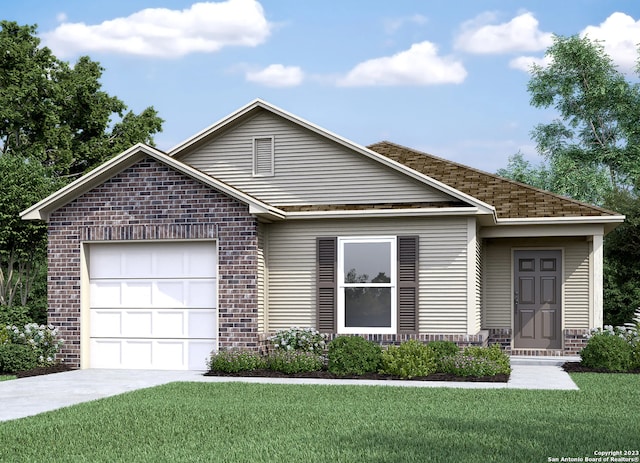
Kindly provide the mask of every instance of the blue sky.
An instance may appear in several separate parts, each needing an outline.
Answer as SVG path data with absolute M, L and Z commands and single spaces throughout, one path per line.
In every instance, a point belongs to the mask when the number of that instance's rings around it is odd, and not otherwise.
M 13 2 L 3 0 L 0 18 L 24 24 L 37 24 L 39 38 L 60 58 L 72 63 L 86 54 L 106 68 L 102 81 L 105 91 L 122 99 L 135 112 L 153 105 L 165 120 L 164 131 L 155 138 L 158 147 L 165 151 L 257 97 L 365 146 L 385 139 L 492 172 L 506 165 L 509 156 L 519 151 L 535 163 L 538 159 L 529 133 L 534 126 L 554 119 L 554 111 L 531 108 L 526 88 L 529 78 L 528 67 L 533 61 L 541 63 L 552 33 L 562 35 L 585 34 L 601 40 L 621 70 L 631 78 L 636 57 L 635 44 L 640 43 L 640 3 L 635 0 L 485 0 L 397 0 L 393 1 L 361 0 L 233 0 L 195 3 L 187 0 L 24 0 Z

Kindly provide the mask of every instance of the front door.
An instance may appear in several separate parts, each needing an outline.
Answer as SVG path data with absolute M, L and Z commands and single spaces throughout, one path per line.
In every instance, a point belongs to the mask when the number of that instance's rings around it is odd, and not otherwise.
M 562 348 L 561 337 L 561 322 L 562 250 L 523 250 L 514 252 L 514 348 L 557 349 Z

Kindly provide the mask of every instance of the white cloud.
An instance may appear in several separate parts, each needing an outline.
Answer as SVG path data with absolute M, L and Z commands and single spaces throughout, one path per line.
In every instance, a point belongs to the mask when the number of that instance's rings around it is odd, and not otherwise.
M 386 34 L 392 34 L 409 22 L 418 25 L 423 25 L 427 23 L 427 18 L 424 16 L 419 14 L 415 14 L 410 16 L 405 17 L 388 19 L 384 21 L 384 26 Z
M 291 87 L 300 85 L 304 78 L 304 74 L 301 68 L 296 66 L 284 66 L 280 64 L 273 64 L 259 71 L 248 71 L 245 76 L 248 81 L 271 87 Z
M 66 13 L 63 12 L 56 14 L 56 18 L 57 22 L 65 22 L 68 18 Z
M 226 46 L 256 46 L 264 42 L 269 35 L 271 26 L 265 18 L 263 8 L 257 0 L 228 0 L 221 2 L 205 2 L 193 4 L 190 8 L 182 10 L 172 10 L 164 8 L 147 8 L 129 16 L 106 21 L 97 25 L 89 25 L 82 23 L 63 23 L 54 30 L 43 35 L 43 42 L 59 56 L 64 57 L 86 52 L 102 52 L 173 58 L 196 52 L 215 52 Z
M 526 72 L 531 72 L 531 67 L 535 64 L 542 67 L 546 67 L 550 64 L 551 60 L 549 57 L 520 56 L 511 60 L 509 63 L 509 67 Z
M 338 86 L 389 86 L 412 85 L 431 85 L 463 82 L 466 77 L 467 73 L 462 63 L 450 57 L 440 57 L 437 53 L 437 47 L 431 42 L 426 41 L 412 45 L 409 49 L 388 57 L 375 58 L 358 64 L 344 77 L 338 80 Z
M 581 33 L 582 36 L 586 35 L 592 40 L 601 40 L 605 50 L 623 72 L 630 72 L 634 69 L 638 55 L 637 51 L 637 47 L 640 42 L 640 20 L 636 21 L 630 16 L 624 13 L 615 12 L 598 26 L 588 26 Z
M 552 34 L 540 31 L 538 21 L 532 13 L 527 12 L 517 16 L 508 22 L 500 24 L 489 24 L 497 19 L 493 13 L 485 13 L 472 20 L 465 22 L 462 26 L 462 31 L 455 41 L 456 48 L 472 53 L 481 54 L 497 54 L 527 51 L 536 51 L 545 49 L 552 44 Z

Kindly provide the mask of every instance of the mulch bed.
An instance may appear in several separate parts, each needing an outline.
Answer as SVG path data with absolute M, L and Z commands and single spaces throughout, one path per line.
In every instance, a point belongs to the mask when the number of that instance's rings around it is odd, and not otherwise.
M 22 371 L 15 373 L 17 378 L 21 378 L 33 376 L 37 376 L 69 371 L 74 369 L 64 364 L 57 364 L 52 366 L 46 367 L 38 367 L 30 370 Z
M 208 371 L 205 376 L 247 377 L 295 378 L 339 379 L 356 379 L 379 380 L 402 380 L 402 378 L 390 375 L 375 373 L 370 373 L 362 375 L 336 375 L 328 371 L 319 371 L 302 373 L 290 374 L 268 370 L 255 370 L 235 373 L 229 373 L 214 371 Z M 436 373 L 431 375 L 423 377 L 415 377 L 408 380 L 411 381 L 445 381 L 468 382 L 507 382 L 509 379 L 509 375 L 502 374 L 493 376 L 481 377 L 462 377 L 444 373 Z
M 571 373 L 610 373 L 633 374 L 640 374 L 640 369 L 638 369 L 626 372 L 612 372 L 608 370 L 600 368 L 591 368 L 584 366 L 579 362 L 567 362 L 562 365 L 562 367 L 566 372 Z

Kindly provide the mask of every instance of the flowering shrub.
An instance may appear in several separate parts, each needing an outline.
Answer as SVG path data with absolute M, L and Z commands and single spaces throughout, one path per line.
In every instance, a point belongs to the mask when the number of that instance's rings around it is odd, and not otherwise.
M 500 349 L 499 345 L 495 344 L 488 348 L 476 347 L 468 347 L 454 356 L 450 356 L 443 359 L 442 366 L 445 372 L 460 376 L 473 376 L 477 377 L 490 376 L 494 376 L 498 374 L 510 374 L 511 371 L 509 357 Z
M 36 354 L 38 366 L 52 366 L 55 362 L 55 357 L 65 340 L 58 337 L 58 333 L 57 328 L 52 325 L 39 325 L 35 323 L 30 323 L 21 328 L 14 325 L 7 325 L 4 330 L 5 336 L 1 336 L 5 339 L 6 344 L 26 345 L 32 348 Z
M 428 376 L 436 371 L 436 362 L 433 351 L 426 345 L 416 340 L 409 340 L 397 346 L 392 345 L 382 352 L 381 363 L 381 373 L 394 375 L 406 379 L 423 376 Z
M 254 351 L 235 349 L 230 350 L 223 350 L 212 353 L 207 364 L 209 370 L 227 373 L 237 373 L 243 371 L 250 371 L 265 368 L 266 362 L 260 354 Z
M 291 374 L 323 370 L 324 362 L 322 357 L 312 352 L 297 350 L 276 350 L 267 357 L 266 363 L 269 370 L 282 372 L 286 374 Z
M 427 344 L 427 346 L 432 353 L 432 355 L 436 364 L 436 368 L 438 372 L 444 372 L 442 363 L 443 359 L 450 356 L 455 355 L 461 350 L 454 342 L 448 341 L 432 341 Z
M 286 351 L 297 350 L 311 352 L 321 356 L 326 347 L 326 337 L 318 331 L 312 328 L 300 328 L 295 327 L 279 331 L 269 339 L 277 350 L 288 350 Z

